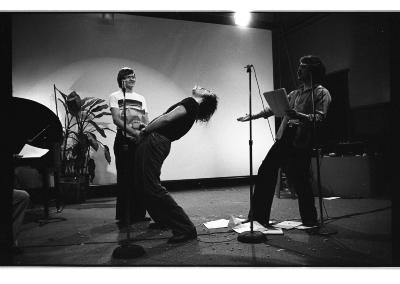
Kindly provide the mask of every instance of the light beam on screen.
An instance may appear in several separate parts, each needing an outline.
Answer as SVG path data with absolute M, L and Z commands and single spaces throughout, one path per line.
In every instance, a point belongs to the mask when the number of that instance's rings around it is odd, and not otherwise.
M 247 27 L 249 24 L 251 20 L 251 13 L 246 11 L 237 11 L 239 12 L 235 12 L 234 17 L 236 26 L 237 25 L 243 27 Z

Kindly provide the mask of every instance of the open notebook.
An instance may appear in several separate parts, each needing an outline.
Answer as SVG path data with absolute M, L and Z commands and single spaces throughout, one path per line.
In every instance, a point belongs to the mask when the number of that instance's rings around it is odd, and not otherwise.
M 285 116 L 286 112 L 289 108 L 289 102 L 287 96 L 287 94 L 285 88 L 281 88 L 273 91 L 265 92 L 263 94 L 268 104 L 275 116 L 280 117 L 281 117 Z

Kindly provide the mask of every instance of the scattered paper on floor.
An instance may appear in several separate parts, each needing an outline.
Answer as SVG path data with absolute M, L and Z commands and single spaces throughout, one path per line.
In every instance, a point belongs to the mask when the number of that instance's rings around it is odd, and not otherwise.
M 281 222 L 277 224 L 273 225 L 273 227 L 284 229 L 291 229 L 296 227 L 302 225 L 302 222 L 294 221 L 284 221 L 282 222 Z
M 318 227 L 316 226 L 307 226 L 302 225 L 295 227 L 296 229 L 303 230 L 314 228 Z
M 224 219 L 221 219 L 217 220 L 204 223 L 204 226 L 209 229 L 223 228 L 228 227 L 229 221 L 230 220 Z
M 340 197 L 326 197 L 322 199 L 329 200 L 340 199 Z
M 263 226 L 256 221 L 254 221 L 253 224 L 253 231 L 258 231 L 263 233 L 264 234 L 283 234 L 283 232 L 282 230 L 278 228 L 268 229 Z M 251 231 L 250 224 L 250 222 L 246 222 L 248 223 L 240 224 L 232 229 L 238 233 L 242 233 L 247 231 Z
M 237 218 L 233 216 L 231 216 L 232 221 L 234 225 L 240 224 L 244 222 L 245 221 L 247 220 L 244 218 Z
M 283 230 L 280 228 L 267 228 L 265 229 L 267 230 L 263 231 L 264 234 L 271 235 L 278 235 L 283 234 Z

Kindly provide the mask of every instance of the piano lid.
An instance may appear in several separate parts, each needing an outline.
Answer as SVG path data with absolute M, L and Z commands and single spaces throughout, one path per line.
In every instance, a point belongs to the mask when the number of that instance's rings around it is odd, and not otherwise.
M 51 149 L 52 145 L 62 140 L 62 126 L 57 116 L 47 107 L 35 101 L 23 98 L 13 97 L 11 105 L 13 109 L 13 131 L 11 134 L 13 141 L 13 153 L 19 153 L 25 144 L 29 144 L 36 147 Z

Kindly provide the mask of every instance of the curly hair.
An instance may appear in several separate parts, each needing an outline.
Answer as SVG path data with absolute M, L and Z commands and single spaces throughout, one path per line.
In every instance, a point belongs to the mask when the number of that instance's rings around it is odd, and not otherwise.
M 299 61 L 300 63 L 305 65 L 311 70 L 312 74 L 313 83 L 320 83 L 324 81 L 326 69 L 322 61 L 318 56 L 312 55 L 307 55 L 302 57 L 301 57 Z
M 218 102 L 218 97 L 214 94 L 205 94 L 203 95 L 202 96 L 202 101 L 199 105 L 198 115 L 197 116 L 196 121 L 207 122 L 209 121 L 211 117 L 214 113 L 217 108 Z
M 123 67 L 118 73 L 117 78 L 117 80 L 119 88 L 122 88 L 122 80 L 126 78 L 125 77 L 131 74 L 134 74 L 134 72 L 132 68 L 127 67 Z

